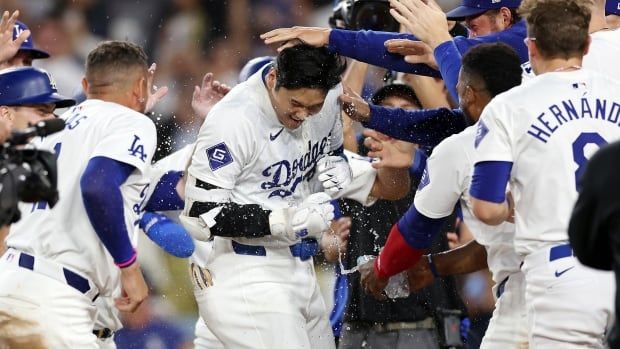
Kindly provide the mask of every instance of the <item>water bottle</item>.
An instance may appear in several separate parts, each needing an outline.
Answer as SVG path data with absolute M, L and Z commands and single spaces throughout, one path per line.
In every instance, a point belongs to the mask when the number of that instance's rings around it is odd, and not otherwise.
M 392 298 L 405 298 L 409 296 L 410 292 L 408 280 L 407 275 L 405 271 L 391 277 L 390 278 L 386 287 L 384 291 L 387 297 Z M 376 257 L 371 255 L 364 255 L 357 258 L 357 266 L 364 264 Z

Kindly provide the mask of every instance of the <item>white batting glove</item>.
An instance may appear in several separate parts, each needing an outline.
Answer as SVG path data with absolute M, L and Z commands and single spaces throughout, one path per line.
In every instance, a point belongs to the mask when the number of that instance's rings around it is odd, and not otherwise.
M 285 235 L 295 239 L 310 237 L 320 239 L 323 232 L 329 230 L 331 221 L 334 219 L 334 207 L 330 204 L 331 197 L 325 193 L 315 193 L 306 198 L 299 207 L 293 207 L 272 211 L 269 218 L 272 235 Z
M 318 174 L 318 178 L 326 192 L 333 196 L 352 182 L 352 171 L 347 161 L 342 156 L 325 156 L 318 161 L 316 166 Z

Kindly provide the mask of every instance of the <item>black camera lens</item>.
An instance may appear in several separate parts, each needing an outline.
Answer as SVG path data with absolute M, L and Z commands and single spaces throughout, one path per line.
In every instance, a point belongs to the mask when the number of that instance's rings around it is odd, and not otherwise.
M 380 1 L 375 2 L 371 1 L 361 1 L 356 3 L 353 12 L 353 25 L 355 30 L 362 30 L 360 29 L 368 30 L 383 31 L 398 32 L 400 27 L 398 22 L 393 18 L 389 12 L 390 7 L 388 2 Z

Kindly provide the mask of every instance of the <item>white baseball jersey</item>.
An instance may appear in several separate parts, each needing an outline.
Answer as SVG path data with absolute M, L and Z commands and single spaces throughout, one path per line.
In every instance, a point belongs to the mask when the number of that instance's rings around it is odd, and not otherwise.
M 620 28 L 613 30 L 601 30 L 590 34 L 592 41 L 588 52 L 584 57 L 582 64 L 583 67 L 598 72 L 620 82 L 620 66 L 617 61 L 617 57 L 620 57 Z M 531 67 L 530 61 L 522 64 L 523 74 L 523 82 L 528 81 L 536 76 Z
M 460 202 L 464 221 L 469 227 L 477 242 L 486 247 L 487 251 L 487 262 L 496 284 L 500 283 L 509 275 L 519 271 L 520 258 L 514 253 L 513 242 L 515 229 L 513 224 L 506 222 L 497 226 L 490 226 L 483 223 L 474 216 L 469 196 L 469 190 L 475 155 L 474 142 L 476 135 L 476 126 L 470 126 L 460 133 L 447 138 L 438 145 L 428 159 L 426 167 L 415 197 L 414 202 L 416 209 L 427 217 L 436 219 L 449 216 L 453 211 L 456 204 Z
M 81 177 L 90 159 L 96 157 L 105 157 L 134 166 L 136 169 L 122 186 L 123 200 L 125 211 L 125 221 L 130 233 L 140 211 L 147 198 L 146 192 L 150 180 L 143 175 L 149 168 L 156 145 L 156 133 L 154 124 L 148 117 L 118 104 L 96 100 L 88 100 L 83 103 L 70 109 L 61 116 L 67 123 L 65 131 L 46 137 L 42 142 L 42 148 L 55 151 L 58 164 L 58 189 L 60 199 L 53 209 L 43 204 L 21 204 L 22 219 L 12 226 L 7 241 L 7 246 L 57 262 L 88 278 L 94 282 L 102 295 L 110 294 L 118 284 L 120 272 L 94 230 L 84 208 L 80 183 Z
M 341 84 L 329 91 L 320 112 L 308 118 L 299 128 L 292 130 L 284 128 L 279 121 L 271 104 L 267 88 L 263 82 L 261 70 L 246 81 L 236 86 L 212 109 L 201 128 L 189 170 L 189 175 L 216 186 L 230 190 L 230 201 L 240 204 L 259 204 L 265 209 L 271 210 L 287 207 L 292 203 L 299 203 L 310 194 L 322 191 L 322 186 L 315 174 L 316 161 L 331 151 L 341 148 L 343 142 L 342 125 L 337 97 L 342 93 Z M 284 237 L 265 236 L 261 238 L 234 238 L 240 243 L 252 245 L 289 245 L 296 241 L 289 241 Z
M 574 71 L 552 72 L 539 75 L 524 85 L 515 88 L 494 98 L 485 109 L 479 122 L 475 144 L 477 148 L 476 162 L 491 161 L 513 162 L 510 183 L 516 207 L 516 229 L 515 246 L 517 253 L 526 255 L 543 247 L 568 242 L 567 226 L 577 195 L 577 181 L 589 157 L 601 146 L 620 138 L 620 83 L 584 68 Z

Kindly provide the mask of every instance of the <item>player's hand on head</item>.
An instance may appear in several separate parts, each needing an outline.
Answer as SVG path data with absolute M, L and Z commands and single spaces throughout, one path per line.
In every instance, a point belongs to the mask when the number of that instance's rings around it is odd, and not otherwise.
M 389 279 L 381 279 L 377 274 L 374 266 L 376 258 L 374 258 L 359 266 L 358 270 L 360 273 L 360 281 L 361 285 L 365 292 L 372 295 L 376 298 L 380 300 L 386 300 L 387 298 L 384 292 L 384 290 L 388 283 Z
M 333 196 L 342 190 L 352 182 L 352 177 L 353 177 L 351 169 L 347 161 L 342 156 L 325 156 L 317 162 L 316 167 L 319 181 L 321 182 L 323 187 L 327 193 Z
M 435 69 L 438 69 L 438 65 L 435 59 L 432 48 L 427 44 L 421 41 L 417 41 L 406 39 L 392 39 L 385 41 L 384 44 L 388 52 L 398 54 L 404 56 L 405 61 L 412 64 L 425 64 Z
M 7 62 L 14 57 L 22 44 L 24 42 L 30 37 L 30 31 L 26 30 L 22 32 L 13 41 L 13 36 L 14 26 L 19 15 L 19 11 L 14 11 L 11 15 L 8 11 L 4 11 L 0 20 L 0 68 L 8 68 Z
M 210 111 L 231 89 L 230 87 L 214 79 L 213 73 L 209 72 L 204 75 L 201 86 L 195 86 L 193 92 L 191 105 L 194 112 L 199 118 L 205 118 Z
M 265 44 L 280 44 L 295 40 L 296 39 L 309 45 L 317 47 L 326 46 L 329 42 L 329 36 L 331 32 L 331 28 L 307 27 L 297 27 L 276 29 L 260 35 L 260 38 L 264 40 Z M 286 47 L 281 47 L 277 49 L 280 51 Z
M 115 299 L 115 305 L 120 311 L 129 312 L 134 312 L 139 306 L 148 296 L 148 287 L 145 281 L 138 262 L 136 261 L 130 266 L 121 269 L 121 285 L 122 293 L 121 297 Z
M 363 135 L 365 136 L 364 145 L 369 149 L 368 156 L 381 160 L 372 164 L 376 168 L 409 168 L 413 163 L 416 146 L 415 144 L 393 139 L 377 131 L 370 129 L 363 130 Z
M 341 104 L 341 109 L 352 119 L 356 121 L 363 122 L 368 122 L 370 119 L 370 108 L 368 103 L 358 94 L 349 87 L 344 85 L 344 93 L 338 97 Z
M 148 94 L 146 106 L 145 113 L 151 112 L 157 104 L 161 100 L 166 96 L 168 92 L 168 86 L 158 87 L 154 85 L 154 77 L 157 67 L 156 63 L 152 63 L 148 70 L 148 79 L 147 84 Z

